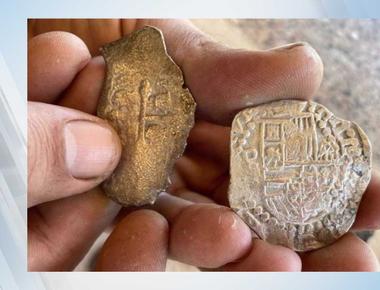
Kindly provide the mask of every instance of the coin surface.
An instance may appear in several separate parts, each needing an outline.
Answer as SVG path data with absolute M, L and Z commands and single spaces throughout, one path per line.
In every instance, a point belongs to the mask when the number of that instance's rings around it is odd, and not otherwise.
M 102 48 L 102 53 L 105 60 L 107 73 L 103 91 L 98 107 L 98 116 L 107 120 L 115 129 L 119 135 L 122 145 L 122 154 L 120 162 L 113 174 L 103 184 L 103 188 L 108 196 L 125 206 L 153 203 L 158 193 L 164 191 L 167 187 L 169 182 L 168 177 L 173 169 L 174 163 L 182 154 L 185 147 L 188 134 L 194 123 L 195 102 L 188 89 L 184 87 L 184 82 L 181 70 L 167 54 L 162 32 L 153 27 L 145 27 L 129 36 L 108 44 Z
M 237 114 L 232 124 L 231 137 L 231 152 L 229 200 L 231 208 L 235 210 L 260 238 L 274 244 L 286 246 L 297 251 L 306 251 L 322 247 L 331 243 L 348 231 L 354 221 L 361 198 L 370 180 L 371 164 L 371 146 L 366 135 L 355 123 L 337 118 L 323 106 L 314 102 L 286 100 L 269 103 L 246 109 Z

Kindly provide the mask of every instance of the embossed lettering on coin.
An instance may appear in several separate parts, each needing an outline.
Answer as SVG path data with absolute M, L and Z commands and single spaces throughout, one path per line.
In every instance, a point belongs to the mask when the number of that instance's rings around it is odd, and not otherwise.
M 300 251 L 315 249 L 331 243 L 349 230 L 354 220 L 363 193 L 369 183 L 371 167 L 371 150 L 369 140 L 362 130 L 354 123 L 337 118 L 323 106 L 313 102 L 288 100 L 274 102 L 243 110 L 233 120 L 231 135 L 231 182 L 229 192 L 230 205 L 262 239 Z
M 98 116 L 108 120 L 118 133 L 123 147 L 121 160 L 113 175 L 102 185 L 107 195 L 125 206 L 134 205 L 140 205 L 154 202 L 158 193 L 165 190 L 168 184 L 168 176 L 172 170 L 175 160 L 181 156 L 185 147 L 188 134 L 194 122 L 195 103 L 188 89 L 183 88 L 184 80 L 180 69 L 167 54 L 162 34 L 158 29 L 151 27 L 145 27 L 131 35 L 106 45 L 102 49 L 102 53 L 106 61 L 107 69 L 107 74 L 103 93 L 98 106 Z

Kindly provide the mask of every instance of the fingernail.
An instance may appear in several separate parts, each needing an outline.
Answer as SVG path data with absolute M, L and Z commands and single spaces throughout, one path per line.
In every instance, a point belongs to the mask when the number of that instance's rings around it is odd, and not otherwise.
M 67 123 L 64 128 L 65 146 L 65 156 L 67 168 L 73 177 L 83 179 L 96 178 L 110 173 L 116 166 L 119 153 L 119 141 L 114 132 L 108 127 L 86 120 L 75 120 Z
M 308 43 L 304 42 L 294 42 L 296 43 L 292 43 L 277 47 L 270 49 L 273 50 L 290 50 L 296 47 L 303 46 L 309 46 Z

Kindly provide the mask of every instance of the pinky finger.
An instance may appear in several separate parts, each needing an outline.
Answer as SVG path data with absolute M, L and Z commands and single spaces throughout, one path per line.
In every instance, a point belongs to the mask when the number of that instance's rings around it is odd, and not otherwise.
M 166 266 L 168 242 L 168 224 L 165 218 L 156 212 L 149 210 L 139 210 L 127 215 L 115 228 L 105 243 L 98 257 L 96 265 L 96 270 L 101 271 L 165 271 Z

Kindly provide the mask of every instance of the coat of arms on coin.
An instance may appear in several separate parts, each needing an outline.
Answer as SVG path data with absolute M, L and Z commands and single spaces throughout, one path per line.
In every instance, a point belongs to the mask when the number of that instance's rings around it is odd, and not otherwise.
M 246 109 L 237 114 L 232 124 L 231 137 L 231 181 L 229 191 L 230 206 L 240 215 L 259 237 L 271 243 L 286 246 L 297 251 L 306 251 L 322 247 L 331 243 L 348 231 L 354 221 L 361 198 L 370 180 L 371 168 L 371 148 L 368 138 L 359 126 L 354 123 L 336 117 L 322 105 L 308 101 L 285 100 L 270 103 Z
M 185 147 L 188 134 L 194 123 L 195 102 L 189 90 L 184 87 L 184 82 L 181 70 L 174 62 L 167 53 L 163 37 L 161 31 L 153 27 L 146 27 L 135 32 L 129 36 L 108 44 L 102 48 L 102 53 L 105 59 L 107 68 L 107 74 L 103 92 L 98 107 L 98 115 L 108 121 L 115 129 L 119 135 L 122 146 L 122 155 L 119 165 L 111 176 L 103 185 L 106 195 L 125 206 L 142 205 L 154 202 L 158 193 L 165 190 L 168 184 L 168 177 L 173 169 L 174 163 L 182 154 Z

